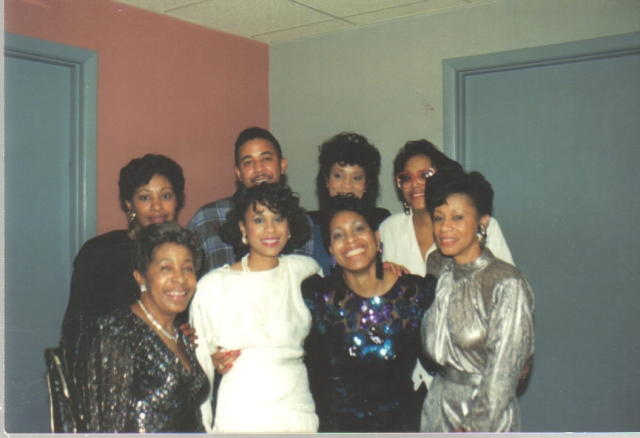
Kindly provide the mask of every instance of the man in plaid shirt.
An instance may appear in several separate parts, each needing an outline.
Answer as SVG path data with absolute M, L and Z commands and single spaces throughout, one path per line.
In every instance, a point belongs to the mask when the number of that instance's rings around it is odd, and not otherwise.
M 205 205 L 197 211 L 186 227 L 198 233 L 202 240 L 206 258 L 204 273 L 227 264 L 232 264 L 236 262 L 233 247 L 222 241 L 219 236 L 219 230 L 226 218 L 227 213 L 234 207 L 235 201 L 244 189 L 264 182 L 271 183 L 278 183 L 286 172 L 288 161 L 282 155 L 280 144 L 270 132 L 264 129 L 256 127 L 252 127 L 244 130 L 240 133 L 235 144 L 235 172 L 239 188 L 233 196 L 221 199 Z M 294 253 L 310 256 L 313 254 L 314 232 L 313 222 L 308 218 L 312 234 L 304 247 L 294 250 Z

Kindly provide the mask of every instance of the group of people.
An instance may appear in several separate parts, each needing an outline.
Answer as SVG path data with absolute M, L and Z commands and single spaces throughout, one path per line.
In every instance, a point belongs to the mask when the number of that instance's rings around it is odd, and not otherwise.
M 533 294 L 526 279 L 515 266 L 497 221 L 491 217 L 493 189 L 479 172 L 468 173 L 425 140 L 407 142 L 394 159 L 394 182 L 405 212 L 394 215 L 374 205 L 379 191 L 380 153 L 363 135 L 340 132 L 320 146 L 317 188 L 320 209 L 307 213 L 286 183 L 287 161 L 276 138 L 265 129 L 253 127 L 241 132 L 235 144 L 236 193 L 201 207 L 184 229 L 174 221 L 183 203 L 185 180 L 179 165 L 165 156 L 149 154 L 130 162 L 120 171 L 120 200 L 129 220 L 129 229 L 107 233 L 87 241 L 75 259 L 69 304 L 64 318 L 61 341 L 79 414 L 77 430 L 93 432 L 331 432 L 515 431 L 521 427 L 515 388 L 526 376 L 533 352 Z

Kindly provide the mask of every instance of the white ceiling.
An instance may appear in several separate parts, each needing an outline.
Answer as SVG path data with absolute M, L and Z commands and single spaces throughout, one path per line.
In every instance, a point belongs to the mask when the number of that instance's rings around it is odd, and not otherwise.
M 450 9 L 469 7 L 495 2 L 499 0 L 113 0 L 115 1 L 187 21 L 224 32 L 249 38 L 269 44 L 307 36 L 355 28 L 386 21 L 418 15 L 438 13 Z

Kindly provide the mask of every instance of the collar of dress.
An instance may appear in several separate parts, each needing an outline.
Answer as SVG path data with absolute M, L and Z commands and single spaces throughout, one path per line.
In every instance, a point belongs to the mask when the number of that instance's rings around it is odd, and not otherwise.
M 466 277 L 467 278 L 473 275 L 483 269 L 493 261 L 495 257 L 489 249 L 485 247 L 479 257 L 475 260 L 467 264 L 457 265 L 452 258 L 447 258 L 443 271 L 452 271 L 454 281 L 458 281 Z

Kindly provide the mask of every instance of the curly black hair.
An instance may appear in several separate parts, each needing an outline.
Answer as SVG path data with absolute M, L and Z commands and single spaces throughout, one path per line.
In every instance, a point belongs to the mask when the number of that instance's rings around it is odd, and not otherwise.
M 427 210 L 432 217 L 436 208 L 446 203 L 448 197 L 454 194 L 464 194 L 469 198 L 476 209 L 479 217 L 492 214 L 492 208 L 494 193 L 491 185 L 484 177 L 481 173 L 473 171 L 469 173 L 459 170 L 449 170 L 436 173 L 431 179 L 425 190 L 425 194 Z
M 144 227 L 137 231 L 133 244 L 131 255 L 131 264 L 132 270 L 145 274 L 149 266 L 153 259 L 155 249 L 165 243 L 174 243 L 185 247 L 190 250 L 193 258 L 193 262 L 196 273 L 200 273 L 204 257 L 204 253 L 200 238 L 195 232 L 185 229 L 175 222 L 164 222 L 166 223 L 152 224 Z
M 381 156 L 378 150 L 362 135 L 351 132 L 342 132 L 325 141 L 319 147 L 320 154 L 318 158 L 319 168 L 316 180 L 316 186 L 320 210 L 324 209 L 330 197 L 327 184 L 333 164 L 346 165 L 358 165 L 364 169 L 366 178 L 366 190 L 362 197 L 363 202 L 370 207 L 374 206 L 379 193 L 379 184 L 378 180 L 381 164 Z
M 291 235 L 283 249 L 282 253 L 287 254 L 304 245 L 310 237 L 311 230 L 305 210 L 299 206 L 299 197 L 286 185 L 279 183 L 270 184 L 264 183 L 246 189 L 237 198 L 233 209 L 229 211 L 220 232 L 220 238 L 226 243 L 232 246 L 238 261 L 249 251 L 249 246 L 242 243 L 242 233 L 239 227 L 240 222 L 245 223 L 245 215 L 249 208 L 256 209 L 258 204 L 262 204 L 271 211 L 279 214 L 287 220 Z
M 462 171 L 463 169 L 461 164 L 451 159 L 438 149 L 430 142 L 424 139 L 408 141 L 399 151 L 394 159 L 393 166 L 393 178 L 396 189 L 397 195 L 400 201 L 404 201 L 402 190 L 398 188 L 395 183 L 396 175 L 404 171 L 406 163 L 413 157 L 419 155 L 423 155 L 429 158 L 433 166 L 437 172 L 449 170 L 457 170 Z
M 327 250 L 330 248 L 330 224 L 334 216 L 341 212 L 346 211 L 353 212 L 363 217 L 373 232 L 378 230 L 379 222 L 374 214 L 374 210 L 361 200 L 352 194 L 347 195 L 338 195 L 328 200 L 326 208 L 321 211 L 322 218 L 321 223 L 322 236 L 323 242 Z
M 127 211 L 127 207 L 125 201 L 133 202 L 133 197 L 135 190 L 149 183 L 154 175 L 160 175 L 166 178 L 170 182 L 177 201 L 177 208 L 176 212 L 182 208 L 184 201 L 184 192 L 185 180 L 181 166 L 170 158 L 162 155 L 146 154 L 141 158 L 137 158 L 132 160 L 120 170 L 120 175 L 118 183 L 120 200 L 123 211 Z

